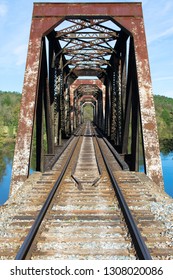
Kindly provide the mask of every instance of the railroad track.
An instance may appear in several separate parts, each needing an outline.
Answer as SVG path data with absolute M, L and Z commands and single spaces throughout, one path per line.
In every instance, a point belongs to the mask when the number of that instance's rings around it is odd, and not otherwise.
M 137 227 L 130 211 L 112 172 L 112 168 L 116 171 L 129 168 L 114 151 L 110 151 L 109 144 L 104 141 L 104 138 L 99 136 L 99 132 L 95 130 L 89 122 L 87 125 L 82 127 L 78 133 L 68 145 L 66 150 L 52 168 L 52 177 L 56 172 L 57 179 L 49 195 L 31 228 L 29 233 L 24 241 L 17 254 L 15 259 L 119 259 L 151 259 L 149 252 Z M 49 175 L 51 179 L 51 173 Z

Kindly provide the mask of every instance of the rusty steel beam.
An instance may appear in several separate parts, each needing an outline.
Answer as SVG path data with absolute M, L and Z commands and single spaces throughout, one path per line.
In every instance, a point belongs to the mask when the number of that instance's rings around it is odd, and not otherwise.
M 113 51 L 110 49 L 105 49 L 107 50 L 102 49 L 98 50 L 99 49 L 94 49 L 90 50 L 83 48 L 85 49 L 71 51 L 71 55 L 70 53 L 71 57 L 73 55 L 86 55 L 86 56 L 90 55 L 93 56 L 91 55 L 96 56 L 94 55 L 100 56 L 104 56 L 111 55 Z M 63 51 L 63 52 L 66 56 L 68 53 L 68 49 L 64 48 Z M 82 52 L 85 51 L 85 53 Z
M 38 92 L 38 87 L 40 71 L 40 65 L 42 53 L 42 36 L 51 31 L 58 21 L 62 21 L 62 18 L 51 18 L 43 20 L 33 17 L 32 20 L 28 49 L 26 65 L 23 88 L 22 92 L 22 96 L 19 120 L 18 131 L 15 148 L 14 154 L 12 174 L 11 184 L 10 191 L 10 195 L 14 194 L 27 178 L 29 176 L 30 164 L 31 160 L 32 142 L 33 133 L 37 100 Z
M 75 23 L 75 24 L 60 31 L 57 31 L 56 36 L 58 38 L 62 37 L 60 36 L 68 35 L 68 36 L 75 32 L 80 31 L 85 28 L 92 27 L 92 29 L 94 29 L 98 27 L 94 24 L 102 23 L 106 21 L 105 19 L 90 19 L 92 20 L 84 19 L 73 19 L 71 18 L 67 20 L 70 22 Z M 104 31 L 101 29 L 102 32 L 104 32 L 108 31 L 108 29 Z M 114 34 L 115 36 L 115 33 Z
M 111 16 L 124 17 L 133 17 L 131 18 L 142 16 L 141 3 L 120 3 L 69 3 L 35 3 L 34 6 L 33 16 L 42 18 L 45 17 L 58 17 L 69 16 L 73 18 L 75 17 L 80 18 L 80 16 L 91 16 L 92 18 L 95 16 L 102 18 L 103 15 L 103 18 L 107 16 L 113 17 Z
M 74 81 L 74 82 L 71 86 L 72 89 L 75 90 L 81 85 L 95 85 L 101 90 L 103 90 L 105 87 L 103 83 L 102 84 L 101 80 L 97 79 L 78 79 Z
M 112 40 L 113 38 L 113 40 L 117 39 L 118 36 L 111 33 L 107 33 L 93 32 L 87 33 L 89 32 L 81 32 L 77 33 L 73 33 L 59 36 L 59 35 L 55 37 L 61 39 L 61 40 L 66 39 L 98 39 L 98 38 L 103 40 L 104 39 L 108 39 Z
M 76 98 L 77 96 L 77 92 L 83 92 L 84 96 L 80 97 L 85 100 L 87 98 L 88 98 L 87 92 L 87 88 L 91 89 L 90 90 L 90 91 L 94 91 L 97 89 L 98 91 L 98 89 L 103 92 L 103 96 L 104 96 L 103 100 L 103 104 L 105 104 L 105 87 L 101 80 L 97 79 L 76 79 L 72 85 L 71 83 L 70 90 L 70 104 L 71 108 L 74 108 L 74 96 L 74 92 L 76 92 Z M 75 127 L 74 124 L 74 109 L 71 111 L 71 115 L 72 131 L 73 131 Z M 91 98 L 96 101 L 95 97 L 91 95 L 91 97 L 89 94 L 90 98 Z M 105 115 L 105 112 L 104 113 L 103 111 L 103 115 Z M 105 108 L 103 108 L 103 110 L 104 112 Z
M 158 185 L 163 187 L 162 165 L 161 164 L 160 152 L 158 136 L 156 118 L 153 96 L 151 79 L 146 39 L 145 34 L 143 16 L 142 18 L 142 14 L 140 17 L 128 19 L 124 17 L 115 17 L 114 19 L 119 22 L 122 26 L 131 32 L 133 36 L 134 42 L 135 61 L 137 74 L 137 79 L 139 94 L 139 104 L 141 117 L 142 135 L 142 140 L 144 144 L 144 151 L 146 174 Z

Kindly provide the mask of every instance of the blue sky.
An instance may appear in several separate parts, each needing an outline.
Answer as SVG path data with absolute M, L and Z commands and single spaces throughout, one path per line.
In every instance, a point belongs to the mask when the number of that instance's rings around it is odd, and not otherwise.
M 38 1 L 26 0 L 0 0 L 0 78 L 0 90 L 15 91 L 22 92 L 24 74 L 30 28 L 31 20 L 32 16 L 33 2 L 96 2 L 98 1 L 67 1 L 46 1 L 42 0 Z M 153 89 L 154 94 L 158 94 L 168 96 L 173 98 L 173 0 L 142 0 L 143 10 L 147 40 Z M 121 1 L 124 2 L 138 2 L 132 0 L 130 1 Z M 108 2 L 121 2 L 119 1 L 109 1 Z M 100 0 L 97 2 L 106 2 Z

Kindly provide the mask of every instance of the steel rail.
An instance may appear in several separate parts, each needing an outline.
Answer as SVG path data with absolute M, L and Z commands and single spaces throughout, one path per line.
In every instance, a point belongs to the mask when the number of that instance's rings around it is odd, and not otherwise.
M 20 248 L 15 258 L 15 260 L 24 260 L 27 256 L 38 231 L 41 224 L 52 201 L 55 194 L 58 188 L 67 169 L 73 155 L 76 148 L 76 146 L 80 138 L 81 134 L 77 136 L 76 143 L 73 148 L 62 170 L 58 178 L 48 196 L 40 211 L 33 224 L 21 247 Z
M 148 249 L 145 243 L 137 226 L 130 210 L 125 199 L 117 182 L 114 176 L 110 166 L 106 157 L 104 154 L 104 153 L 99 142 L 97 135 L 95 134 L 96 139 L 99 147 L 108 172 L 114 188 L 116 194 L 127 225 L 132 238 L 137 255 L 140 260 L 150 260 L 152 259 Z
M 83 181 L 82 183 L 76 176 L 74 176 L 76 168 L 78 163 L 79 155 L 78 156 L 76 160 L 76 162 L 72 170 L 71 175 L 71 176 L 73 179 L 77 184 L 79 189 L 82 189 L 82 185 Z M 93 181 L 92 186 L 94 186 L 100 179 L 101 175 L 101 171 L 98 161 L 97 155 L 95 150 L 95 146 L 94 144 L 94 149 L 95 153 L 96 161 L 99 173 L 99 177 L 98 177 Z M 91 127 L 90 122 L 88 126 L 88 123 L 87 123 L 84 135 L 82 136 L 86 137 L 90 136 L 93 140 L 93 135 L 91 131 Z
M 96 129 L 101 136 L 104 141 L 114 156 L 123 170 L 129 171 L 129 167 L 126 162 L 122 159 L 120 155 L 110 143 L 106 138 L 100 130 L 101 129 L 96 128 L 98 129 Z
M 45 167 L 47 167 L 45 171 L 50 170 L 51 170 L 57 161 L 64 152 L 69 145 L 72 141 L 79 131 L 81 127 L 81 126 L 79 127 L 74 131 L 72 136 L 69 138 L 62 148 L 62 149 L 58 155 L 54 156 L 52 160 L 50 160 L 50 163 Z

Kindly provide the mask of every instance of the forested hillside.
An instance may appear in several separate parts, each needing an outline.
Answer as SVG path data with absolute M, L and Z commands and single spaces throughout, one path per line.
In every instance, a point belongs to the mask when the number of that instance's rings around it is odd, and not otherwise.
M 166 152 L 173 151 L 173 99 L 163 96 L 155 95 L 154 97 L 156 112 L 156 116 L 158 127 L 159 138 L 161 150 L 164 152 Z
M 20 93 L 12 92 L 4 92 L 0 91 L 0 125 L 3 126 L 13 127 L 17 126 L 18 120 L 18 116 L 20 105 L 21 95 Z
M 4 92 L 0 91 L 0 182 L 1 180 L 3 175 L 5 175 L 7 163 L 11 161 L 13 157 L 15 139 L 18 121 L 18 117 L 19 111 L 20 106 L 21 94 L 14 92 Z
M 2 143 L 5 138 L 8 141 L 15 138 L 16 130 L 17 126 L 20 107 L 21 94 L 16 92 L 4 92 L 0 91 L 0 143 Z M 155 95 L 154 98 L 156 111 L 156 115 L 158 126 L 159 137 L 161 149 L 165 151 L 173 150 L 173 99 L 167 97 Z

